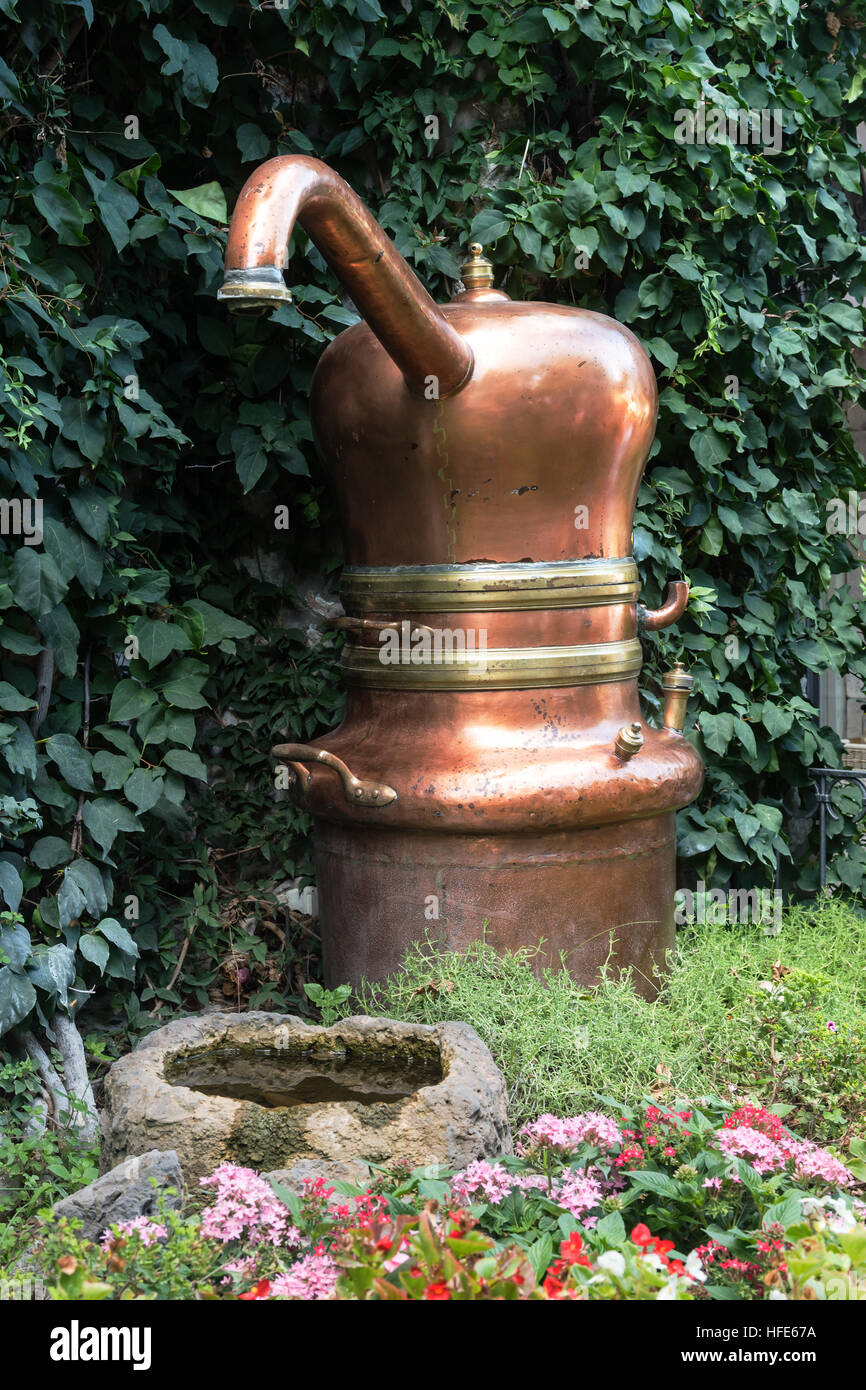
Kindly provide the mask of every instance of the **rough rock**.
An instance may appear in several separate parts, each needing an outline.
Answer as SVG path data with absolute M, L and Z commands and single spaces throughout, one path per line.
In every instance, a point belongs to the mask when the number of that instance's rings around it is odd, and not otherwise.
M 324 1163 L 406 1160 L 418 1167 L 433 1164 L 462 1167 L 472 1160 L 512 1152 L 504 1082 L 487 1048 L 467 1024 L 420 1025 L 379 1018 L 353 1017 L 324 1029 L 279 1013 L 251 1012 L 246 1014 L 210 1013 L 173 1022 L 147 1036 L 134 1051 L 113 1064 L 104 1083 L 103 1163 L 108 1166 L 155 1148 L 176 1151 L 187 1182 L 193 1184 L 226 1160 L 265 1171 L 292 1170 L 299 1160 L 312 1160 L 309 1176 Z M 443 1078 L 395 1102 L 327 1101 L 272 1107 L 171 1082 L 186 1061 L 231 1048 L 239 1055 L 270 1052 L 277 1058 L 315 1060 L 341 1053 L 374 1067 L 385 1059 L 392 1068 L 419 1056 L 436 1056 Z
M 289 1168 L 275 1170 L 262 1176 L 271 1178 L 295 1192 L 303 1194 L 305 1182 L 311 1179 L 322 1178 L 329 1184 L 343 1182 L 355 1185 L 365 1185 L 370 1175 L 370 1170 L 367 1164 L 359 1160 L 330 1161 L 315 1159 L 300 1159 Z
M 85 1187 L 55 1203 L 52 1209 L 56 1216 L 80 1220 L 83 1224 L 82 1234 L 88 1239 L 96 1241 L 111 1224 L 131 1220 L 142 1215 L 149 1216 L 155 1214 L 160 1193 L 165 1194 L 165 1204 L 170 1207 L 179 1206 L 183 1189 L 183 1177 L 177 1153 L 150 1148 L 137 1155 L 129 1157 Z M 167 1189 L 175 1189 L 177 1195 L 172 1195 Z

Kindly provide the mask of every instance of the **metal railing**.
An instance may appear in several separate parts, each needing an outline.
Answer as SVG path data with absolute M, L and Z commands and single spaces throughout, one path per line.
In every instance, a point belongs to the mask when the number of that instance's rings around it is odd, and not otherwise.
M 832 791 L 838 783 L 849 782 L 854 783 L 859 793 L 864 816 L 866 816 L 866 769 L 841 769 L 811 768 L 808 775 L 816 781 L 815 796 L 819 811 L 820 851 L 820 888 L 826 887 L 826 834 L 828 814 L 832 820 L 840 820 L 839 814 L 832 803 Z

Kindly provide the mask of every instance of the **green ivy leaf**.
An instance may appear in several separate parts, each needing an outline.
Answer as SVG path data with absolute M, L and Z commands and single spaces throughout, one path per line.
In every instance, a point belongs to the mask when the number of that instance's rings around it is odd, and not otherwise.
M 12 590 L 17 604 L 31 617 L 38 619 L 55 608 L 64 599 L 68 587 L 50 555 L 37 552 L 31 548 L 22 546 L 15 552 L 11 569 Z
M 37 708 L 37 702 L 31 698 L 24 695 L 8 682 L 0 680 L 0 709 L 15 712 L 22 712 Z
M 156 699 L 154 692 L 131 679 L 120 681 L 113 692 L 109 713 L 109 718 L 114 721 L 125 723 L 134 720 L 149 709 Z
M 167 190 L 181 205 L 203 218 L 221 224 L 227 222 L 227 211 L 225 195 L 217 182 L 211 182 L 184 190 Z
M 42 869 L 50 869 L 69 862 L 72 856 L 72 850 L 67 842 L 55 836 L 46 836 L 38 840 L 32 847 L 29 853 L 29 857 L 33 863 Z
M 123 954 L 135 958 L 139 957 L 139 951 L 135 942 L 127 930 L 114 918 L 106 917 L 99 922 L 96 929 Z
M 144 827 L 140 823 L 137 818 L 127 807 L 111 798 L 104 797 L 91 801 L 85 801 L 83 808 L 83 821 L 90 833 L 100 846 L 104 854 L 108 854 L 119 832 L 134 833 L 141 833 Z
M 164 764 L 184 776 L 195 778 L 207 782 L 207 769 L 200 757 L 195 753 L 182 749 L 171 749 L 164 756 Z
M 44 748 L 48 757 L 56 763 L 65 781 L 77 790 L 90 791 L 94 789 L 91 768 L 91 756 L 71 734 L 55 734 L 45 741 Z
M 95 965 L 101 973 L 105 973 L 109 957 L 109 946 L 103 938 L 95 933 L 86 933 L 79 938 L 78 949 L 85 960 Z
M 0 972 L 0 1037 L 22 1022 L 36 1005 L 37 997 L 33 986 L 25 975 L 8 967 L 1 967 Z

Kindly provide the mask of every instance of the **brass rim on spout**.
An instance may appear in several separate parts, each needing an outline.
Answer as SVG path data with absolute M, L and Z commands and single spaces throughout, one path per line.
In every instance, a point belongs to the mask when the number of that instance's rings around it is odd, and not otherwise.
M 477 650 L 444 650 L 428 659 L 390 664 L 382 662 L 380 650 L 370 647 L 348 645 L 343 649 L 341 670 L 348 685 L 364 688 L 418 690 L 518 689 L 564 687 L 627 680 L 637 675 L 641 668 L 642 654 L 639 640 L 635 638 L 596 644 Z
M 481 564 L 380 567 L 347 567 L 342 574 L 340 590 L 344 607 L 351 612 L 407 612 L 508 611 L 596 606 L 635 602 L 641 588 L 636 565 L 632 556 L 614 559 L 567 561 L 545 563 Z

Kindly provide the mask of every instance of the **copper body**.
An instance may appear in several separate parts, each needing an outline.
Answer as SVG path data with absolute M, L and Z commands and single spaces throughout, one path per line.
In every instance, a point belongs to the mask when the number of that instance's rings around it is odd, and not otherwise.
M 305 804 L 314 816 L 326 982 L 380 978 L 397 967 L 407 945 L 421 939 L 457 949 L 483 934 L 498 949 L 543 945 L 537 965 L 565 963 L 581 982 L 592 983 L 605 963 L 632 968 L 635 987 L 650 997 L 674 933 L 675 811 L 696 796 L 703 778 L 700 759 L 677 727 L 648 727 L 640 711 L 637 583 L 629 556 L 636 493 L 654 432 L 657 398 L 653 368 L 630 331 L 602 315 L 551 304 L 515 303 L 491 287 L 479 253 L 463 274 L 467 288 L 449 305 L 437 307 L 347 184 L 317 161 L 293 156 L 262 165 L 243 190 L 231 224 L 225 298 L 285 298 L 276 279 L 295 217 L 315 241 L 367 320 L 341 333 L 325 350 L 314 378 L 312 412 L 317 442 L 339 504 L 347 563 L 343 601 L 351 618 L 344 666 L 349 687 L 346 721 L 308 750 Z M 458 632 L 488 656 L 488 669 L 447 658 L 442 664 L 381 665 L 380 643 L 402 628 L 419 640 L 432 629 Z M 355 803 L 315 750 L 346 763 L 355 780 L 397 794 L 385 802 Z M 639 617 L 649 630 L 676 620 L 688 599 L 681 582 L 662 609 Z

